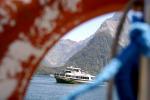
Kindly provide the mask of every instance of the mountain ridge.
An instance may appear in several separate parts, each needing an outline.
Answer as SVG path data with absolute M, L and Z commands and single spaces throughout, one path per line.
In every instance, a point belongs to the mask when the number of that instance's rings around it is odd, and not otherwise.
M 78 49 L 79 50 L 74 51 L 71 51 L 72 53 L 70 57 L 69 56 L 65 63 L 60 66 L 62 67 L 57 67 L 53 68 L 53 70 L 58 71 L 64 69 L 68 66 L 77 66 L 84 70 L 89 72 L 90 73 L 95 75 L 96 74 L 101 71 L 108 62 L 109 62 L 110 58 L 111 44 L 112 46 L 113 39 L 115 35 L 116 30 L 120 17 L 118 17 L 117 12 L 114 16 L 106 20 L 101 24 L 100 28 L 96 31 L 94 35 L 90 36 L 89 38 L 82 41 L 81 44 L 82 44 L 81 46 L 79 44 L 81 43 L 78 43 L 78 45 L 74 46 L 73 50 L 76 49 Z M 129 26 L 129 22 L 130 21 L 126 20 L 120 40 L 120 45 L 124 46 L 128 44 L 128 34 L 127 36 Z

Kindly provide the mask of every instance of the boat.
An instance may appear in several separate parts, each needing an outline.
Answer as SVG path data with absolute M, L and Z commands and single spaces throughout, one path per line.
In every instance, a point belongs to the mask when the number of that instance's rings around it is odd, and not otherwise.
M 92 83 L 95 77 L 96 76 L 90 75 L 91 74 L 84 72 L 86 71 L 81 70 L 81 68 L 71 66 L 69 67 L 68 67 L 64 70 L 59 73 L 55 73 L 54 76 L 56 80 L 57 83 L 67 83 L 71 84 L 80 83 Z

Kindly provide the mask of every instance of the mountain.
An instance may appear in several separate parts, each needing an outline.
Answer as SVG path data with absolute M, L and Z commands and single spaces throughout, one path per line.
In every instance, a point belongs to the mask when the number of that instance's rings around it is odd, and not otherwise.
M 68 55 L 71 55 L 69 56 L 73 55 L 72 51 L 73 49 L 77 44 L 77 42 L 67 39 L 65 40 L 60 40 L 51 50 L 50 49 L 42 62 L 43 63 L 47 66 L 52 67 L 57 67 L 63 65 L 64 63 L 69 57 Z
M 116 13 L 113 17 L 108 19 L 104 21 L 100 27 L 96 32 L 93 37 L 84 48 L 83 48 L 75 54 L 68 60 L 64 66 L 64 67 L 69 66 L 77 66 L 83 69 L 84 70 L 90 72 L 88 73 L 96 74 L 103 69 L 104 66 L 109 62 L 110 56 L 111 47 L 113 40 L 113 39 L 115 35 L 116 28 L 118 24 L 120 16 L 120 14 Z M 120 40 L 120 45 L 123 46 L 127 45 L 129 41 L 127 35 L 129 26 L 129 22 L 130 21 L 126 20 L 125 26 L 122 33 Z
M 116 29 L 117 26 L 120 18 L 121 13 L 115 13 L 114 16 L 106 20 L 102 23 L 100 27 L 96 32 L 95 34 L 84 40 L 79 42 L 77 42 L 69 40 L 62 40 L 59 42 L 57 44 L 48 54 L 43 61 L 38 70 L 39 73 L 46 74 L 53 73 L 56 71 L 62 70 L 68 66 L 75 66 L 79 67 L 84 70 L 87 71 L 92 74 L 96 74 L 101 71 L 108 62 L 109 62 L 110 58 L 111 44 L 112 46 L 113 39 L 115 35 Z M 128 34 L 127 36 L 129 25 L 129 21 L 127 18 L 126 20 L 121 37 L 119 43 L 121 47 L 123 47 L 128 44 Z
M 66 59 L 70 59 L 68 58 L 75 53 L 77 52 L 73 49 L 77 46 L 78 43 L 74 41 L 67 39 L 60 39 L 62 40 L 58 41 L 52 49 L 50 49 L 44 58 L 41 62 L 36 72 L 36 74 L 49 74 L 55 72 L 55 68 L 54 70 L 55 67 L 59 67 L 63 65 L 64 65 L 64 63 L 68 60 Z
M 82 41 L 80 41 L 78 42 L 67 39 L 62 39 L 57 43 L 56 44 L 53 48 L 49 50 L 47 54 L 40 64 L 37 70 L 36 74 L 49 74 L 53 73 L 61 68 L 58 68 L 62 66 L 63 66 L 67 60 L 71 57 L 76 53 L 82 49 L 84 47 L 85 47 L 88 42 L 92 37 L 91 35 L 90 37 Z
M 60 40 L 47 54 L 46 56 L 42 62 L 43 63 L 47 66 L 52 67 L 58 67 L 63 66 L 68 59 L 77 52 L 79 51 L 84 47 L 85 47 L 88 42 L 92 36 L 86 39 L 87 40 L 80 41 L 78 42 L 67 39 Z

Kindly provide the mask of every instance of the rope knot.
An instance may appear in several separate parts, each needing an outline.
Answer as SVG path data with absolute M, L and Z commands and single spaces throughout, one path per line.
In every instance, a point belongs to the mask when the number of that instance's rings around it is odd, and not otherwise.
M 137 49 L 140 49 L 141 53 L 148 57 L 150 57 L 150 26 L 148 24 L 139 22 L 135 22 L 137 23 L 132 24 L 130 32 L 130 37 L 131 43 L 135 43 L 138 47 Z

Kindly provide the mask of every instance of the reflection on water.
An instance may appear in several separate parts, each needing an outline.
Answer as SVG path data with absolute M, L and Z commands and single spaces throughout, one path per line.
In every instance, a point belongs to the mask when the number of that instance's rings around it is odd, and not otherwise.
M 80 85 L 78 84 L 62 84 L 56 83 L 55 79 L 47 75 L 37 75 L 32 78 L 32 79 L 26 95 L 25 98 L 25 100 L 62 100 L 62 96 L 63 97 L 68 94 L 69 94 L 70 90 L 71 91 L 78 86 Z M 106 86 L 102 85 L 104 86 L 98 86 L 98 88 L 85 94 L 78 98 L 78 100 L 105 100 L 106 98 L 105 94 L 106 92 Z

